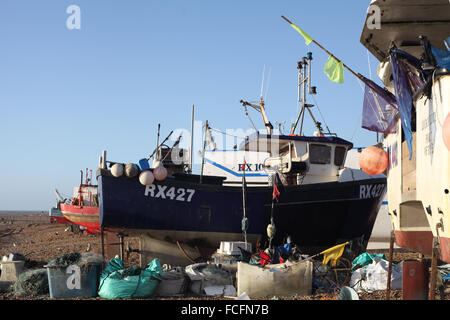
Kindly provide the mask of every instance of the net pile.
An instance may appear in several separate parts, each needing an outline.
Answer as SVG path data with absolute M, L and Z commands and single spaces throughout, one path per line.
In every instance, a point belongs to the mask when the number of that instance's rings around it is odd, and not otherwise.
M 16 281 L 10 288 L 13 293 L 18 296 L 37 296 L 49 294 L 49 290 L 47 270 L 45 269 L 32 269 L 34 270 L 29 270 L 19 275 L 18 279 Z
M 16 281 L 9 289 L 10 292 L 18 296 L 34 296 L 49 295 L 48 273 L 46 268 L 42 269 L 34 269 L 28 270 L 19 275 Z M 64 254 L 49 262 L 45 267 L 49 267 L 65 268 L 74 264 L 78 265 L 81 269 L 86 268 L 91 264 L 101 264 L 105 261 L 102 255 L 91 253 L 85 253 L 81 254 L 77 252 Z
M 90 264 L 102 264 L 106 261 L 104 259 L 101 255 L 94 253 L 85 253 L 81 254 L 77 252 L 70 253 L 64 254 L 57 258 L 49 262 L 45 267 L 52 267 L 65 268 L 71 265 L 78 265 L 81 269 L 85 268 Z

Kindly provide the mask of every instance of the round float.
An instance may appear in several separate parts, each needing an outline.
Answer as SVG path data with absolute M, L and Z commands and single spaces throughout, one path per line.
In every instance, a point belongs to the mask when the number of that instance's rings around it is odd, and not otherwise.
M 124 168 L 123 164 L 117 163 L 115 163 L 111 168 L 111 174 L 115 177 L 120 177 L 122 176 L 124 172 Z
M 387 169 L 389 162 L 389 158 L 387 152 L 381 148 L 376 146 L 369 146 L 362 151 L 359 159 L 359 163 L 361 170 L 370 175 L 377 175 L 383 173 Z
M 152 185 L 153 181 L 154 181 L 154 177 L 153 173 L 149 170 L 144 170 L 146 171 L 141 172 L 139 176 L 139 180 L 141 184 L 146 186 L 151 185 Z

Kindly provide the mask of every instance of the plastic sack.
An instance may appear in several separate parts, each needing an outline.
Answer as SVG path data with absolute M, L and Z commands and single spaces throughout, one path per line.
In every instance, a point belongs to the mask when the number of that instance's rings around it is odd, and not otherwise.
M 152 296 L 161 279 L 162 271 L 159 260 L 154 258 L 143 271 L 133 266 L 124 270 L 124 265 L 122 260 L 117 258 L 112 258 L 105 268 L 100 278 L 100 283 L 98 293 L 100 297 L 108 299 L 127 298 L 146 298 Z
M 212 286 L 216 286 L 233 285 L 235 276 L 233 272 L 221 268 L 215 265 L 206 263 L 197 263 L 185 267 L 185 271 L 190 280 L 189 290 L 194 293 L 199 294 L 203 294 L 205 287 Z
M 376 254 L 372 255 L 368 253 L 362 253 L 353 260 L 352 265 L 352 269 L 355 269 L 355 267 L 359 267 L 360 268 L 372 263 L 374 257 L 377 257 L 382 259 L 387 260 L 384 254 Z
M 373 257 L 372 263 L 362 268 L 356 270 L 351 277 L 350 282 L 350 286 L 357 291 L 369 291 L 386 290 L 387 286 L 388 265 L 388 261 L 385 260 L 378 257 Z M 403 263 L 401 263 L 392 265 L 391 282 L 391 289 L 402 289 L 402 269 Z

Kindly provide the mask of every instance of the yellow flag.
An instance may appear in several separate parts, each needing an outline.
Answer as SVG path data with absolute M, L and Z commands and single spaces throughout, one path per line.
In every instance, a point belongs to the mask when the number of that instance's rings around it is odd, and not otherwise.
M 331 261 L 330 265 L 332 266 L 336 266 L 337 261 L 342 255 L 344 251 L 345 245 L 346 245 L 350 242 L 346 242 L 346 243 L 341 244 L 325 250 L 320 253 L 324 255 L 323 262 L 323 266 L 327 265 L 329 261 Z
M 344 82 L 344 78 L 343 65 L 342 61 L 338 61 L 333 57 L 330 55 L 324 67 L 324 71 L 331 81 L 341 84 Z
M 298 32 L 304 37 L 306 45 L 309 45 L 313 40 L 314 39 L 310 36 L 300 28 L 296 25 L 293 23 L 289 24 Z

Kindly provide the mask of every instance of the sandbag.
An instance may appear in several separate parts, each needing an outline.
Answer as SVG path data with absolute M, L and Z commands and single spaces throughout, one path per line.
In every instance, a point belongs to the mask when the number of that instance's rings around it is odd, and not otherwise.
M 100 283 L 98 293 L 100 297 L 108 299 L 127 298 L 146 298 L 152 296 L 161 280 L 162 271 L 159 260 L 154 258 L 143 271 L 133 266 L 124 270 L 124 265 L 122 260 L 118 258 L 112 258 L 105 268 L 100 278 Z

